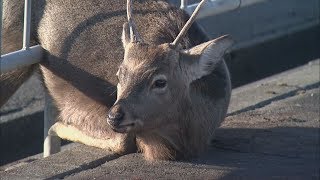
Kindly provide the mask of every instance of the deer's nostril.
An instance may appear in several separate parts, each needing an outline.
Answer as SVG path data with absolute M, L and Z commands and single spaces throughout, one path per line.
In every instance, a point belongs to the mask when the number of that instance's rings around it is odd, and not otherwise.
M 116 106 L 110 110 L 108 114 L 108 118 L 107 120 L 108 124 L 114 127 L 116 127 L 120 125 L 123 120 L 125 115 L 121 108 L 119 107 L 121 106 Z
M 108 118 L 113 121 L 121 121 L 123 119 L 124 115 L 124 113 L 123 112 L 119 112 L 115 113 L 110 112 L 108 115 Z

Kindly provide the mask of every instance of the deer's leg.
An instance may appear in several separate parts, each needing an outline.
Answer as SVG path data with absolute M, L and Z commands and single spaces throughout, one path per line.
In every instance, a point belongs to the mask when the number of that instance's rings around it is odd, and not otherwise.
M 49 135 L 54 136 L 59 136 L 60 138 L 76 142 L 78 142 L 91 146 L 109 150 L 115 152 L 119 154 L 124 154 L 132 152 L 134 152 L 136 148 L 134 142 L 134 136 L 132 135 L 127 135 L 129 134 L 123 135 L 121 134 L 113 135 L 113 137 L 107 137 L 103 139 L 96 138 L 88 135 L 76 127 L 71 125 L 67 125 L 61 122 L 57 122 L 51 127 L 49 131 Z
M 114 132 L 107 123 L 106 118 L 106 114 L 108 111 L 108 107 L 88 97 L 76 88 L 75 88 L 67 81 L 51 72 L 46 67 L 41 67 L 43 73 L 46 86 L 51 96 L 58 111 L 58 119 L 56 123 L 52 125 L 49 131 L 49 136 L 57 136 L 63 139 L 83 143 L 83 144 L 100 148 L 110 150 L 119 154 L 124 154 L 136 151 L 135 136 L 131 134 L 122 134 Z

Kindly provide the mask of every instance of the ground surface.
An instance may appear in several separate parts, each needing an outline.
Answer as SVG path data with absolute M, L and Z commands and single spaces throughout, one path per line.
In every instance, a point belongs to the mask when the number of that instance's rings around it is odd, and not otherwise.
M 319 179 L 320 158 L 319 143 L 319 103 L 320 99 L 319 78 L 319 60 L 303 66 L 236 89 L 234 90 L 228 116 L 222 126 L 218 129 L 208 152 L 196 159 L 186 162 L 173 162 L 165 161 L 149 163 L 144 160 L 141 154 L 131 154 L 120 157 L 104 150 L 80 145 L 43 159 L 37 157 L 2 167 L 0 173 L 0 179 L 55 179 L 59 178 L 72 179 Z

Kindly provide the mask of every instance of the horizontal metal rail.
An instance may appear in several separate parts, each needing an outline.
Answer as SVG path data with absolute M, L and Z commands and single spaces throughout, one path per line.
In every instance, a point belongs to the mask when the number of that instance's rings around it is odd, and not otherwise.
M 2 56 L 1 55 L 0 67 L 0 71 L 1 73 L 5 73 L 12 70 L 26 66 L 37 63 L 41 61 L 42 57 L 43 50 L 42 50 L 41 46 L 37 45 L 32 47 L 31 47 L 27 50 L 21 50 L 6 54 Z
M 234 10 L 247 6 L 257 3 L 262 2 L 267 0 L 208 0 L 203 7 L 199 12 L 198 16 L 197 14 L 197 19 L 198 19 L 219 14 L 230 11 Z M 184 9 L 187 13 L 191 15 L 197 6 L 199 4 L 197 3 L 191 5 L 185 6 L 185 2 L 182 2 L 185 0 L 181 0 L 181 5 L 182 9 Z

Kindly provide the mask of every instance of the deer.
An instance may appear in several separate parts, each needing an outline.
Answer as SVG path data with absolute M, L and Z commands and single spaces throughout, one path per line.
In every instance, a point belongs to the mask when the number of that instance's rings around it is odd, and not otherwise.
M 0 105 L 4 104 L 20 85 L 36 72 L 41 77 L 46 90 L 52 98 L 58 112 L 57 121 L 49 130 L 50 135 L 123 154 L 139 151 L 148 161 L 189 159 L 200 155 L 206 150 L 215 131 L 223 121 L 226 115 L 231 95 L 231 82 L 229 72 L 223 56 L 234 42 L 230 36 L 222 36 L 210 41 L 201 28 L 194 21 L 197 13 L 206 0 L 201 1 L 198 7 L 190 18 L 186 13 L 165 0 L 150 1 L 146 0 L 133 1 L 129 0 L 86 0 L 80 1 L 72 0 L 68 1 L 58 0 L 53 1 L 45 0 L 33 1 L 32 29 L 32 43 L 41 45 L 44 51 L 43 59 L 40 63 L 23 68 L 1 75 L 0 81 L 1 89 Z M 23 2 L 16 0 L 4 0 L 4 10 L 3 51 L 8 52 L 19 48 L 21 40 Z

